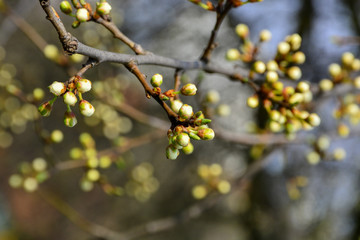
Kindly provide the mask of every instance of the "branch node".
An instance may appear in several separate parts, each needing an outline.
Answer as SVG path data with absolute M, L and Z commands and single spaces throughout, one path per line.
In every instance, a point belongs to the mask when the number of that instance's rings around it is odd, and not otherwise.
M 61 36 L 61 40 L 63 48 L 66 54 L 71 55 L 75 53 L 76 53 L 78 46 L 78 40 L 74 37 L 68 32 L 62 37 Z

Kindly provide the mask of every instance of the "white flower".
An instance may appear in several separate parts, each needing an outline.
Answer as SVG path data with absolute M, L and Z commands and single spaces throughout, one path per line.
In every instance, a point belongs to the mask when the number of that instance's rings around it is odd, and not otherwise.
M 90 20 L 91 16 L 90 18 L 90 14 L 86 8 L 82 8 L 78 9 L 76 13 L 76 17 L 79 22 L 85 22 L 89 20 Z
M 95 108 L 87 101 L 85 100 L 81 100 L 83 101 L 80 101 L 79 107 L 81 114 L 83 114 L 85 116 L 90 117 L 95 112 Z
M 65 92 L 66 90 L 65 84 L 61 82 L 54 81 L 49 87 L 50 92 L 57 96 L 59 96 Z
M 79 92 L 84 93 L 90 91 L 92 87 L 92 84 L 90 80 L 86 79 L 79 79 L 81 80 L 77 81 L 76 86 Z
M 97 9 L 96 9 L 99 14 L 102 15 L 106 15 L 110 14 L 111 9 L 112 9 L 111 5 L 107 2 L 101 2 L 103 3 L 99 3 L 97 6 Z

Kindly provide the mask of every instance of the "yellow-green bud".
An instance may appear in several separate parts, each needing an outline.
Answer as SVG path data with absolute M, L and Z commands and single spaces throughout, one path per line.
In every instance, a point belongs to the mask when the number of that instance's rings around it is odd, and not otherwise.
M 175 148 L 171 145 L 169 145 L 166 149 L 166 155 L 167 159 L 174 160 L 178 157 L 179 153 L 179 150 Z
M 315 127 L 320 125 L 321 121 L 320 117 L 315 113 L 311 113 L 307 119 L 308 123 L 312 126 Z
M 215 135 L 214 131 L 210 128 L 206 128 L 202 129 L 198 130 L 198 131 L 197 135 L 203 140 L 212 140 L 215 136 Z
M 76 82 L 76 87 L 79 92 L 84 93 L 90 91 L 92 87 L 92 84 L 90 80 L 86 79 L 81 79 Z
M 232 48 L 233 49 L 229 49 L 226 53 L 226 59 L 230 61 L 235 61 L 240 59 L 241 57 L 241 55 L 238 49 Z
M 57 130 L 53 130 L 50 136 L 50 137 L 52 141 L 52 142 L 56 143 L 60 143 L 63 140 L 64 136 L 62 132 L 63 131 Z
M 95 111 L 95 109 L 89 102 L 85 100 L 81 100 L 79 106 L 80 111 L 82 115 L 89 117 L 92 116 Z
M 335 160 L 340 161 L 344 159 L 345 159 L 346 155 L 346 151 L 342 148 L 336 148 L 334 151 L 333 155 Z
M 332 90 L 333 86 L 333 82 L 331 80 L 327 79 L 322 79 L 319 84 L 320 89 L 325 92 L 328 91 Z
M 72 9 L 71 4 L 67 1 L 62 1 L 60 4 L 60 8 L 63 13 L 68 14 L 72 13 Z
M 330 64 L 328 69 L 331 76 L 333 77 L 337 77 L 341 74 L 342 70 L 339 64 L 333 63 L 334 64 Z
M 182 147 L 186 147 L 190 142 L 190 138 L 188 134 L 184 133 L 180 133 L 180 134 L 176 136 L 176 143 L 182 146 Z
M 64 115 L 64 124 L 68 127 L 73 127 L 77 124 L 77 120 L 75 114 L 71 111 L 66 111 Z
M 290 43 L 291 47 L 292 50 L 295 51 L 299 49 L 301 45 L 302 39 L 300 35 L 296 33 L 294 34 L 293 34 L 287 38 L 287 41 Z
M 266 71 L 266 65 L 261 61 L 256 61 L 253 66 L 253 70 L 257 73 L 262 74 Z
M 278 91 L 282 91 L 284 87 L 284 84 L 282 82 L 278 81 L 277 82 L 273 82 L 272 85 L 273 89 Z
M 268 71 L 266 74 L 266 80 L 267 82 L 272 83 L 278 81 L 278 73 L 275 71 Z
M 355 78 L 353 83 L 356 88 L 359 89 L 360 89 L 360 76 L 359 76 Z
M 110 157 L 108 156 L 102 156 L 99 160 L 99 166 L 102 168 L 109 168 L 111 166 L 112 162 Z
M 280 68 L 279 67 L 276 61 L 272 60 L 271 60 L 267 62 L 266 67 L 268 71 L 276 71 Z
M 33 192 L 37 190 L 38 186 L 38 183 L 36 179 L 32 177 L 30 177 L 26 178 L 23 182 L 23 186 L 25 191 L 29 192 Z
M 289 78 L 293 80 L 297 80 L 301 78 L 302 74 L 301 70 L 300 68 L 296 66 L 294 66 L 290 67 L 287 71 L 287 74 Z
M 306 157 L 308 162 L 313 165 L 315 165 L 319 163 L 320 161 L 320 156 L 317 152 L 313 151 L 309 153 L 308 153 Z
M 194 113 L 193 114 L 193 109 L 190 105 L 186 104 L 183 104 L 179 110 L 178 114 L 179 114 L 180 117 L 184 119 L 188 119 L 192 117 Z
M 302 82 L 299 82 L 296 89 L 300 92 L 302 93 L 307 92 L 310 90 L 310 85 L 306 82 L 300 81 Z
M 50 92 L 57 96 L 59 96 L 65 92 L 66 91 L 66 87 L 64 83 L 60 82 L 54 81 L 49 87 Z
M 54 61 L 58 59 L 59 55 L 59 51 L 57 47 L 55 45 L 49 44 L 48 45 L 47 44 L 43 50 L 43 52 L 46 58 L 47 58 Z
M 344 138 L 348 136 L 350 132 L 350 130 L 348 126 L 344 124 L 340 123 L 342 124 L 339 124 L 337 129 L 339 136 L 344 137 Z
M 73 92 L 67 91 L 69 92 L 67 92 L 63 95 L 63 99 L 64 103 L 68 105 L 73 106 L 76 104 L 77 100 L 77 98 Z
M 279 132 L 283 129 L 282 128 L 281 124 L 275 121 L 270 121 L 269 123 L 269 127 L 270 131 L 274 132 L 275 133 Z
M 359 112 L 359 107 L 358 105 L 354 103 L 351 103 L 347 105 L 346 108 L 346 112 L 350 115 L 357 115 Z
M 33 96 L 34 100 L 39 101 L 43 99 L 45 94 L 43 90 L 44 89 L 39 88 L 35 88 L 33 91 Z
M 360 69 L 360 59 L 354 59 L 352 65 L 351 64 L 351 69 L 355 71 L 359 71 Z
M 249 33 L 249 29 L 247 25 L 243 24 L 238 24 L 235 29 L 236 34 L 241 38 L 244 39 L 248 37 Z
M 257 95 L 254 95 L 250 97 L 247 99 L 247 105 L 252 108 L 254 108 L 258 107 L 259 103 L 259 99 Z
M 275 110 L 271 110 L 269 114 L 269 118 L 274 121 L 278 122 L 280 120 L 281 114 L 279 111 Z
M 259 40 L 262 42 L 270 41 L 272 36 L 271 32 L 269 30 L 265 29 L 261 31 L 259 35 Z
M 89 170 L 88 170 L 86 174 L 86 178 L 90 181 L 94 182 L 100 179 L 100 172 L 96 169 L 91 169 Z
M 170 102 L 170 106 L 172 110 L 176 113 L 179 113 L 179 111 L 183 104 L 180 100 L 174 100 Z
M 355 58 L 353 54 L 349 52 L 344 52 L 346 53 L 343 53 L 342 57 L 342 61 L 343 65 L 347 67 L 351 67 Z
M 229 116 L 231 112 L 231 109 L 229 105 L 225 104 L 219 104 L 216 109 L 216 113 L 220 116 L 226 117 L 224 116 Z
M 77 10 L 76 15 L 76 19 L 80 22 L 85 22 L 91 19 L 91 17 L 89 11 L 85 8 L 81 8 Z
M 217 185 L 217 191 L 218 189 L 219 193 L 224 194 L 226 194 L 230 192 L 231 188 L 231 186 L 229 182 L 225 180 L 221 180 Z
M 303 64 L 305 62 L 306 58 L 305 54 L 303 52 L 299 51 L 295 53 L 294 53 L 292 57 L 292 61 L 296 64 Z
M 101 2 L 97 4 L 96 10 L 99 15 L 106 15 L 110 14 L 112 8 L 110 4 L 107 2 Z
M 181 149 L 183 150 L 182 151 L 187 155 L 191 154 L 194 150 L 194 147 L 192 143 L 190 141 L 189 144 Z
M 205 100 L 206 98 L 206 102 L 215 104 L 219 102 L 220 98 L 220 95 L 218 91 L 214 90 L 210 90 L 206 95 Z M 360 81 L 359 82 L 360 84 Z
M 197 185 L 195 186 L 194 186 L 192 190 L 192 194 L 195 199 L 202 199 L 206 197 L 207 193 L 207 188 L 205 186 L 201 185 Z
M 277 47 L 277 50 L 279 54 L 284 55 L 288 54 L 290 50 L 290 48 L 291 48 L 289 43 L 285 42 L 280 42 Z
M 37 158 L 32 161 L 32 166 L 34 170 L 38 172 L 42 172 L 42 171 L 46 170 L 47 166 L 47 161 L 46 163 L 45 159 L 41 158 Z
M 22 186 L 23 182 L 23 177 L 21 175 L 17 174 L 12 174 L 14 175 L 11 175 L 8 181 L 10 186 L 13 188 L 18 188 Z
M 183 95 L 188 96 L 194 96 L 196 94 L 197 90 L 196 86 L 194 84 L 190 83 L 189 83 L 185 85 L 180 89 L 182 90 L 180 90 Z
M 316 143 L 318 148 L 321 150 L 323 150 L 323 151 L 329 148 L 330 144 L 330 140 L 328 136 L 322 135 L 324 136 L 320 136 L 317 141 Z
M 160 74 L 154 74 L 151 79 L 150 82 L 153 87 L 160 87 L 162 85 L 163 81 L 163 76 Z

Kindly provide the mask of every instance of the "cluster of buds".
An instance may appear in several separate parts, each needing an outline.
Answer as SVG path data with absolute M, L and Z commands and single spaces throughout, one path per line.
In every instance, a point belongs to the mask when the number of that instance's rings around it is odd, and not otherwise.
M 355 88 L 360 89 L 360 76 L 354 77 L 352 76 L 354 72 L 360 71 L 360 59 L 355 58 L 353 54 L 349 52 L 344 52 L 341 59 L 341 64 L 333 63 L 329 65 L 328 69 L 330 78 L 326 78 L 321 80 L 319 84 L 320 89 L 325 92 L 332 90 L 335 85 L 343 83 L 348 83 L 352 84 Z
M 289 179 L 286 184 L 286 187 L 288 195 L 291 200 L 296 200 L 300 198 L 301 196 L 301 188 L 306 187 L 308 184 L 308 178 L 304 176 L 296 176 L 296 177 Z
M 71 107 L 75 105 L 78 101 L 77 94 L 80 100 L 79 105 L 79 109 L 82 115 L 89 117 L 92 116 L 96 109 L 87 101 L 83 99 L 82 94 L 91 90 L 92 85 L 91 81 L 75 76 L 70 79 L 69 83 L 65 84 L 66 83 L 54 81 L 49 87 L 50 92 L 54 95 L 54 98 L 44 103 L 38 107 L 38 111 L 39 111 L 41 115 L 46 117 L 50 115 L 52 108 L 53 104 L 58 97 L 62 96 L 64 102 L 67 106 L 67 110 L 64 115 L 64 124 L 69 127 L 76 126 L 77 120 L 74 113 L 72 112 Z
M 159 181 L 153 176 L 154 168 L 150 163 L 144 162 L 134 168 L 131 172 L 131 179 L 125 184 L 125 188 L 126 192 L 128 195 L 133 197 L 137 200 L 141 202 L 144 202 L 148 200 L 151 196 L 153 194 L 158 190 L 159 186 Z
M 20 173 L 11 175 L 9 179 L 9 185 L 14 188 L 18 188 L 22 187 L 25 191 L 29 192 L 33 192 L 37 190 L 40 183 L 44 182 L 49 176 L 49 174 L 47 170 L 47 162 L 42 158 L 35 158 L 31 163 L 25 162 L 21 163 L 19 167 Z
M 322 159 L 325 160 L 331 160 L 340 161 L 344 160 L 346 156 L 346 152 L 343 148 L 339 147 L 334 149 L 331 154 L 330 152 L 329 154 L 329 150 L 331 142 L 329 137 L 325 135 L 323 135 L 316 139 L 316 140 L 313 144 L 313 149 L 309 152 L 307 153 L 306 158 L 309 164 L 313 165 L 317 165 Z
M 197 168 L 197 173 L 204 183 L 203 184 L 195 185 L 192 190 L 192 194 L 195 199 L 202 199 L 212 192 L 217 192 L 221 194 L 226 194 L 230 192 L 231 188 L 231 184 L 226 180 L 222 177 L 223 171 L 222 167 L 218 164 L 214 164 L 208 165 L 202 164 Z
M 311 99 L 310 85 L 306 82 L 302 81 L 297 84 L 296 88 L 290 86 L 284 87 L 282 82 L 276 80 L 275 82 L 269 81 L 265 82 L 256 94 L 248 98 L 247 102 L 248 106 L 254 108 L 258 106 L 260 102 L 260 98 L 263 106 L 267 112 L 269 117 L 268 126 L 272 132 L 278 132 L 285 130 L 289 135 L 302 129 L 309 130 L 319 125 L 321 121 L 319 117 L 316 113 L 310 113 L 304 110 L 299 110 L 299 106 L 303 103 L 308 103 Z
M 100 156 L 97 150 L 95 145 L 96 145 L 95 141 L 89 133 L 83 133 L 79 135 L 79 140 L 83 148 L 74 147 L 70 151 L 70 155 L 71 159 L 76 160 L 80 160 L 82 159 L 86 161 L 85 172 L 83 177 L 80 182 L 80 185 L 83 191 L 91 191 L 93 188 L 93 183 L 98 182 L 106 185 L 106 183 L 101 181 L 101 174 L 99 169 L 105 169 L 109 168 L 112 164 L 112 160 L 109 156 L 105 155 Z M 108 186 L 107 190 L 110 188 Z
M 169 145 L 166 149 L 166 155 L 168 159 L 175 160 L 179 154 L 179 150 L 182 150 L 186 154 L 190 154 L 193 152 L 194 148 L 193 144 L 191 143 L 191 139 L 198 140 L 212 140 L 215 136 L 215 132 L 210 128 L 206 125 L 212 120 L 204 118 L 204 114 L 200 111 L 194 114 L 185 114 L 191 116 L 191 117 L 187 119 L 188 126 L 180 125 L 176 126 L 172 131 L 171 128 L 168 132 Z M 179 111 L 191 111 L 192 113 L 192 107 L 186 104 L 184 104 L 180 107 Z M 173 101 L 179 101 L 178 99 Z M 191 110 L 188 110 L 189 107 Z
M 260 32 L 258 39 L 256 43 L 253 43 L 250 39 L 250 32 L 248 26 L 244 24 L 238 24 L 235 29 L 235 31 L 238 36 L 241 40 L 242 42 L 239 48 L 234 48 L 230 49 L 227 51 L 226 56 L 227 60 L 231 61 L 235 61 L 240 60 L 244 62 L 249 63 L 253 61 L 256 56 L 257 51 L 258 53 L 259 44 L 265 42 L 266 42 L 271 40 L 272 35 L 270 31 L 265 29 Z
M 92 9 L 89 3 L 88 2 L 87 4 L 85 0 L 71 0 L 72 4 L 72 5 L 68 1 L 65 0 L 60 3 L 60 10 L 64 13 L 71 16 L 75 17 L 76 20 L 74 21 L 72 25 L 74 28 L 79 26 L 80 24 L 81 23 L 89 21 L 93 18 L 96 18 L 100 16 L 106 16 L 110 14 L 112 8 L 110 4 L 105 0 L 100 0 L 100 1 L 96 3 L 96 10 L 94 14 L 92 10 Z M 72 6 L 76 9 L 76 13 L 74 15 Z

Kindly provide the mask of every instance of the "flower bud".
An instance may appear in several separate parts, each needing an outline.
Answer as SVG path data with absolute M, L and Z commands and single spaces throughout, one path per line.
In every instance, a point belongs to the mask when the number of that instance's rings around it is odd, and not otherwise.
M 352 65 L 351 64 L 351 69 L 355 71 L 359 71 L 360 69 L 360 59 L 354 59 Z
M 73 106 L 76 104 L 77 100 L 77 98 L 73 92 L 67 91 L 69 92 L 67 92 L 63 95 L 63 99 L 64 103 L 68 105 Z
M 215 104 L 219 102 L 220 98 L 220 95 L 218 91 L 214 90 L 210 90 L 206 95 L 205 100 L 206 98 L 206 102 Z M 360 81 L 359 82 L 360 84 Z
M 355 78 L 353 83 L 355 87 L 355 88 L 360 89 L 360 76 L 359 76 Z
M 301 70 L 300 68 L 296 66 L 294 66 L 290 67 L 287 71 L 287 74 L 289 78 L 293 80 L 297 80 L 301 78 L 302 74 Z
M 249 29 L 247 25 L 243 24 L 238 24 L 235 29 L 236 34 L 241 38 L 244 39 L 248 37 L 249 33 Z
M 201 140 L 201 138 L 193 132 L 190 132 L 189 135 L 189 137 L 195 140 Z
M 100 172 L 96 169 L 91 169 L 89 170 L 88 170 L 86 174 L 86 178 L 90 181 L 94 182 L 100 179 Z
M 76 19 L 80 22 L 85 22 L 91 19 L 91 17 L 89 11 L 85 8 L 81 8 L 77 10 L 76 15 Z
M 292 94 L 288 100 L 289 104 L 292 104 L 290 105 L 301 103 L 304 99 L 303 94 L 299 93 L 294 93 L 293 96 Z
M 330 144 L 330 140 L 328 136 L 324 135 L 322 136 L 320 136 L 317 140 L 316 144 L 319 149 L 324 151 L 325 150 L 329 148 Z
M 334 64 L 330 64 L 328 68 L 329 72 L 332 77 L 337 77 L 341 74 L 342 70 L 339 64 L 333 63 Z
M 190 83 L 189 83 L 185 85 L 180 89 L 182 90 L 180 90 L 183 95 L 188 96 L 194 96 L 196 94 L 197 90 L 196 86 L 194 84 Z
M 198 131 L 197 135 L 203 140 L 212 140 L 215 136 L 215 135 L 214 131 L 210 128 L 206 128 L 202 129 L 198 130 Z
M 315 113 L 311 113 L 307 119 L 307 120 L 311 126 L 315 127 L 320 125 L 321 121 L 320 117 Z
M 32 166 L 35 171 L 40 172 L 45 171 L 47 167 L 47 163 L 45 159 L 38 157 L 40 158 L 35 158 L 32 162 Z
M 43 99 L 45 94 L 43 90 L 44 89 L 39 88 L 35 88 L 33 91 L 33 96 L 34 100 L 39 101 Z
M 269 71 L 277 71 L 279 67 L 278 68 L 278 63 L 276 61 L 272 60 L 270 61 L 268 61 L 266 65 L 266 69 Z
M 266 65 L 261 61 L 256 61 L 253 66 L 253 70 L 257 73 L 262 74 L 266 71 Z
M 48 117 L 50 115 L 52 108 L 52 102 L 50 101 L 48 101 L 44 103 L 38 107 L 38 110 L 41 115 L 45 117 Z
M 179 150 L 175 148 L 171 145 L 169 145 L 166 149 L 166 155 L 167 159 L 174 160 L 178 157 L 179 153 Z
M 344 66 L 351 67 L 353 62 L 355 58 L 353 54 L 349 52 L 345 52 L 344 54 L 343 52 L 342 58 L 342 62 Z
M 154 74 L 151 79 L 150 82 L 153 87 L 160 87 L 163 82 L 163 76 L 160 74 Z
M 64 115 L 64 124 L 68 127 L 73 127 L 77 124 L 77 120 L 75 114 L 71 111 L 66 111 Z
M 300 92 L 302 93 L 307 92 L 310 90 L 310 85 L 306 82 L 300 81 L 302 82 L 299 82 L 296 89 Z
M 175 101 L 171 101 L 170 104 L 171 109 L 176 113 L 179 113 L 179 111 L 183 104 L 180 100 L 173 100 Z
M 106 15 L 110 14 L 111 9 L 112 9 L 111 5 L 107 2 L 101 2 L 97 4 L 96 10 L 99 15 Z
M 294 53 L 292 57 L 292 61 L 296 64 L 303 64 L 305 62 L 306 58 L 305 54 L 303 52 L 299 51 L 295 53 Z
M 60 55 L 59 52 L 58 48 L 55 45 L 49 44 L 44 47 L 43 52 L 46 58 L 47 58 L 54 61 L 58 59 L 59 55 Z
M 309 153 L 308 153 L 306 157 L 309 164 L 315 165 L 319 163 L 321 159 L 320 160 L 320 156 L 317 152 L 313 151 Z
M 190 138 L 188 134 L 184 133 L 180 133 L 180 134 L 176 136 L 176 143 L 183 147 L 186 147 L 190 142 Z
M 63 140 L 64 136 L 62 132 L 63 131 L 57 130 L 53 130 L 50 136 L 50 137 L 52 141 L 52 142 L 56 143 L 60 143 Z
M 230 61 L 232 61 L 239 60 L 241 57 L 241 55 L 238 49 L 232 48 L 233 49 L 229 49 L 226 53 L 226 59 Z
M 187 155 L 191 154 L 194 150 L 194 147 L 192 143 L 190 141 L 189 144 L 181 149 L 183 150 L 182 151 Z
M 231 107 L 229 105 L 225 104 L 219 104 L 216 109 L 217 116 L 218 115 L 224 117 L 229 116 L 231 113 Z
M 285 42 L 280 42 L 277 47 L 277 50 L 279 54 L 284 55 L 288 54 L 290 50 L 290 48 L 291 48 L 289 43 Z
M 71 26 L 73 27 L 71 28 L 76 28 L 80 26 L 80 21 L 77 21 L 77 20 L 73 22 Z
M 261 31 L 259 35 L 259 40 L 262 42 L 270 41 L 272 36 L 271 32 L 269 30 L 265 29 Z
M 272 84 L 273 89 L 278 91 L 282 91 L 284 87 L 284 84 L 282 82 L 278 81 L 273 83 Z
M 345 159 L 346 155 L 346 151 L 342 148 L 336 148 L 334 151 L 333 155 L 335 160 L 339 161 Z
M 281 124 L 275 121 L 270 121 L 269 126 L 270 131 L 275 133 L 280 132 L 282 128 Z
M 291 50 L 295 51 L 299 49 L 301 45 L 302 39 L 300 35 L 296 33 L 294 34 L 293 34 L 287 38 L 287 42 L 289 42 L 291 46 Z
M 277 72 L 275 71 L 268 71 L 266 74 L 266 81 L 270 83 L 272 83 L 278 81 L 278 77 L 279 79 Z
M 66 91 L 66 87 L 64 83 L 60 82 L 54 81 L 49 87 L 50 92 L 57 96 L 59 96 L 65 92 Z
M 81 100 L 79 106 L 80 111 L 82 115 L 89 117 L 95 112 L 95 108 L 87 101 L 85 100 Z
M 30 177 L 26 178 L 23 182 L 23 186 L 25 191 L 29 192 L 33 192 L 37 190 L 38 188 L 38 183 L 36 179 L 32 177 Z
M 333 86 L 333 82 L 331 80 L 327 79 L 322 79 L 319 84 L 320 89 L 325 92 L 328 91 L 332 90 Z
M 269 118 L 274 121 L 278 122 L 280 120 L 281 114 L 279 111 L 275 110 L 271 110 L 269 114 Z
M 259 100 L 257 95 L 254 95 L 250 97 L 247 99 L 247 105 L 252 108 L 254 108 L 258 107 L 259 103 Z
M 62 1 L 60 4 L 60 8 L 63 13 L 68 14 L 72 13 L 72 9 L 71 4 L 67 1 Z
M 186 104 L 183 104 L 179 110 L 178 114 L 179 114 L 180 117 L 184 119 L 188 119 L 192 117 L 194 113 L 193 114 L 193 109 L 190 105 Z
M 346 138 L 350 133 L 350 130 L 348 126 L 342 123 L 338 125 L 337 131 L 340 137 Z
M 90 80 L 86 79 L 81 79 L 76 82 L 76 87 L 79 92 L 84 93 L 90 91 L 92 87 L 92 84 Z

